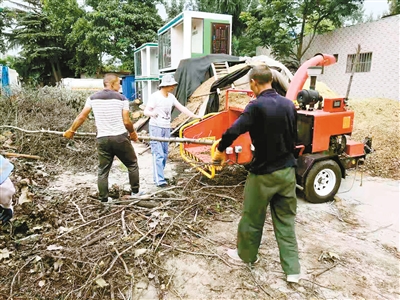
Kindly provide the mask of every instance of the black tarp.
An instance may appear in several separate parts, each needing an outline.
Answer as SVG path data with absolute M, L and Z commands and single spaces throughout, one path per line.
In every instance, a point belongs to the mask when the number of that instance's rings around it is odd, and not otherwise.
M 228 62 L 229 66 L 242 62 L 239 57 L 230 55 L 222 54 L 212 54 L 197 58 L 193 58 L 181 60 L 179 65 L 174 75 L 175 80 L 179 83 L 175 91 L 175 95 L 178 100 L 182 105 L 186 106 L 188 98 L 190 97 L 199 86 L 213 75 L 211 63 L 218 62 Z M 173 111 L 172 118 L 175 118 L 180 112 L 176 110 Z
M 219 94 L 217 93 L 216 92 L 219 87 L 221 89 L 232 84 L 233 82 L 246 75 L 252 67 L 248 65 L 246 66 L 245 66 L 241 69 L 235 71 L 219 79 L 213 83 L 210 89 L 211 94 L 207 103 L 207 107 L 205 113 L 206 114 L 214 112 L 218 112 L 219 108 Z
M 214 112 L 218 112 L 219 108 L 219 95 L 217 92 L 217 88 L 221 89 L 226 87 L 230 85 L 248 73 L 252 67 L 251 65 L 247 65 L 242 68 L 235 71 L 221 78 L 214 82 L 210 88 L 210 94 L 205 113 L 206 114 Z M 287 91 L 280 85 L 278 80 L 273 79 L 272 86 L 280 95 L 285 96 Z

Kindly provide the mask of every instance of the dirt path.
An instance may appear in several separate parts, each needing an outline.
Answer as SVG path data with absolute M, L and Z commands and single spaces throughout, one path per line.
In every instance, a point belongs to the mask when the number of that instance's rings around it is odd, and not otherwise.
M 336 202 L 321 204 L 312 204 L 299 199 L 298 206 L 297 231 L 303 278 L 299 285 L 290 285 L 286 283 L 279 261 L 279 254 L 273 234 L 271 218 L 268 211 L 260 253 L 260 261 L 251 271 L 246 267 L 235 265 L 225 254 L 226 249 L 235 246 L 237 225 L 240 217 L 237 211 L 225 210 L 218 218 L 204 226 L 204 234 L 191 241 L 194 249 L 168 253 L 164 266 L 170 276 L 168 299 L 353 299 L 400 299 L 399 280 L 400 271 L 399 236 L 399 181 L 364 176 L 362 180 L 360 174 L 351 173 L 342 183 Z M 74 174 L 66 172 L 51 184 L 51 188 L 59 190 L 74 188 L 78 183 L 96 191 L 96 173 L 91 173 Z M 141 179 L 141 187 L 151 191 L 155 189 L 152 179 L 151 155 L 148 151 L 139 156 Z M 151 280 L 139 280 L 135 285 L 136 299 L 159 299 L 157 292 Z M 127 175 L 123 167 L 116 161 L 110 175 L 110 184 L 127 185 Z M 166 172 L 167 177 L 180 176 L 176 172 L 176 165 L 169 161 Z M 134 144 L 137 154 L 145 149 L 144 145 Z M 207 253 L 195 249 L 197 244 L 208 249 Z M 193 222 L 201 222 L 200 214 Z M 242 196 L 237 194 L 237 199 L 242 200 Z M 179 244 L 174 246 L 179 249 Z
M 261 260 L 252 271 L 242 267 L 228 267 L 221 259 L 183 254 L 169 261 L 167 265 L 175 280 L 174 283 L 180 296 L 185 299 L 288 299 L 396 299 L 400 298 L 399 281 L 399 182 L 368 177 L 363 179 L 363 187 L 357 179 L 351 190 L 340 195 L 341 199 L 337 203 L 311 204 L 300 199 L 298 206 L 297 230 L 303 279 L 298 286 L 288 285 L 285 281 L 279 262 L 279 255 L 274 237 L 270 213 L 267 218 L 260 252 Z M 216 222 L 209 224 L 207 239 L 215 242 L 209 244 L 210 252 L 219 254 L 222 258 L 230 263 L 224 253 L 227 247 L 234 247 L 236 231 L 239 215 L 228 214 L 232 222 Z M 353 183 L 353 177 L 349 177 L 342 185 L 341 191 L 347 191 Z

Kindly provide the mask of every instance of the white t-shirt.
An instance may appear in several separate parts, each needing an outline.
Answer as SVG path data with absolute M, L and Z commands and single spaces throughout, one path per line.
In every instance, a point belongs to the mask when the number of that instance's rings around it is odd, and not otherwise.
M 111 136 L 115 136 L 123 134 L 127 132 L 127 130 L 124 125 L 123 121 L 122 110 L 129 110 L 129 102 L 127 98 L 117 92 L 110 90 L 106 89 L 95 93 L 87 98 L 85 106 L 91 108 L 93 112 L 95 118 L 95 122 L 97 130 L 97 137 Z
M 159 90 L 151 95 L 146 107 L 150 109 L 153 113 L 157 114 L 157 117 L 151 117 L 149 123 L 150 125 L 165 128 L 171 128 L 171 114 L 173 106 L 181 106 L 179 102 L 173 94 L 169 93 L 167 98 L 163 96 Z

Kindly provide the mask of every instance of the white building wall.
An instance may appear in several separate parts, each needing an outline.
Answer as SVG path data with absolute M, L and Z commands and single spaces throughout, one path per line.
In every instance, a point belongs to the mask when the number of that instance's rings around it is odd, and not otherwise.
M 150 50 L 150 76 L 158 76 L 159 72 L 158 63 L 158 47 L 151 47 Z
M 171 68 L 177 68 L 181 59 L 186 58 L 187 54 L 187 53 L 184 52 L 184 42 L 183 44 L 184 38 L 184 27 L 183 23 L 171 28 Z
M 303 60 L 307 60 L 317 53 L 338 54 L 338 62 L 331 66 L 326 67 L 324 74 L 320 75 L 318 79 L 326 84 L 333 90 L 341 96 L 345 96 L 347 89 L 351 73 L 346 73 L 347 56 L 350 54 L 355 54 L 359 43 L 361 47 L 361 53 L 368 52 L 372 52 L 372 60 L 371 71 L 363 73 L 359 72 L 354 73 L 353 79 L 349 95 L 349 98 L 364 98 L 379 97 L 400 100 L 400 14 L 395 16 L 387 17 L 376 21 L 338 29 L 332 32 L 322 35 L 317 36 L 309 49 L 303 57 Z
M 193 53 L 203 53 L 203 25 L 204 21 L 201 19 L 192 19 L 192 24 L 191 41 L 192 45 L 191 46 L 192 50 L 190 51 Z

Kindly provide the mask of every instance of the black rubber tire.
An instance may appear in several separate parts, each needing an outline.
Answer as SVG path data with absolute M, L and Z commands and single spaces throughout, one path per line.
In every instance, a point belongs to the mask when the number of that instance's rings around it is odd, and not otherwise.
M 335 161 L 331 160 L 325 160 L 316 163 L 313 165 L 306 178 L 304 187 L 304 191 L 305 200 L 312 203 L 322 203 L 332 201 L 338 190 L 340 186 L 342 177 L 341 170 L 339 166 Z

